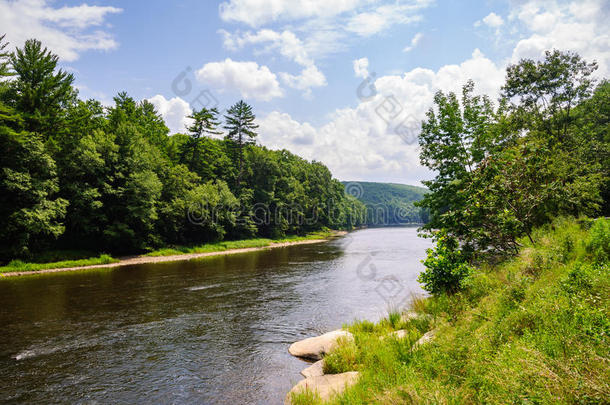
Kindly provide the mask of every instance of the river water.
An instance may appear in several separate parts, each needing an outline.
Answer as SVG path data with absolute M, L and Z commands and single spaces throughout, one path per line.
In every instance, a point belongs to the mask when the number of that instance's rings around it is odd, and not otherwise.
M 287 349 L 291 342 L 341 327 L 344 323 L 359 319 L 375 320 L 386 315 L 389 308 L 408 302 L 411 296 L 422 292 L 416 281 L 429 240 L 418 238 L 416 228 L 402 227 L 359 230 L 326 243 L 303 245 L 189 261 L 131 266 L 114 269 L 59 273 L 0 279 L 0 403 L 129 403 L 280 404 L 290 387 L 302 378 L 299 373 L 307 364 L 289 355 Z

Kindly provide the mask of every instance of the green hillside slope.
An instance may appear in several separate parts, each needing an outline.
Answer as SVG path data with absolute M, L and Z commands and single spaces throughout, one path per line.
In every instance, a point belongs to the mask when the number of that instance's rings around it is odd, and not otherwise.
M 376 324 L 366 321 L 357 322 L 348 327 L 355 337 L 353 341 L 344 341 L 323 359 L 326 373 L 340 373 L 355 370 L 360 372 L 359 382 L 329 403 L 338 404 L 607 404 L 610 397 L 609 371 L 610 353 L 610 220 L 578 220 L 560 218 L 532 232 L 535 245 L 523 237 L 519 255 L 502 263 L 482 263 L 471 271 L 460 292 L 452 295 L 444 293 L 415 301 L 408 317 L 395 313 Z M 318 404 L 322 402 L 309 392 L 293 399 L 293 404 Z M 390 334 L 398 330 L 402 331 L 399 337 Z M 419 340 L 426 333 L 430 338 L 425 341 Z
M 355 182 L 343 181 L 347 193 L 357 198 L 367 206 L 367 225 L 374 226 L 394 225 L 412 223 L 424 223 L 428 221 L 428 215 L 427 211 L 415 206 L 414 202 L 421 200 L 428 191 L 426 188 L 415 186 L 393 183 L 363 182 Z

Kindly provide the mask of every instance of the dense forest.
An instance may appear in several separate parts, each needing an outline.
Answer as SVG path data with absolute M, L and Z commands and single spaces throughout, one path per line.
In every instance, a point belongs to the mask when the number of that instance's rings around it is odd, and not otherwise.
M 414 203 L 423 199 L 427 189 L 420 187 L 408 185 L 391 183 L 365 182 L 343 182 L 346 188 L 347 193 L 357 198 L 366 206 L 366 226 L 381 226 L 407 224 L 422 224 L 428 222 L 428 211 L 426 208 L 416 207 Z
M 527 237 L 531 244 L 537 243 L 532 233 L 535 228 L 544 225 L 561 216 L 610 216 L 610 83 L 606 80 L 596 83 L 593 74 L 597 68 L 597 63 L 584 61 L 578 54 L 553 50 L 541 61 L 526 59 L 508 67 L 499 102 L 495 105 L 488 96 L 476 94 L 473 81 L 464 85 L 461 97 L 453 93 L 438 92 L 423 124 L 420 137 L 421 163 L 437 173 L 435 179 L 423 182 L 430 190 L 417 205 L 430 210 L 431 221 L 422 228 L 437 241 L 436 250 L 430 252 L 421 279 L 431 292 L 456 291 L 469 273 L 469 265 L 484 260 L 500 260 L 517 254 L 521 246 L 520 237 Z
M 192 112 L 192 123 L 183 134 L 170 135 L 167 126 L 152 104 L 146 101 L 136 101 L 123 92 L 117 95 L 109 108 L 94 100 L 80 100 L 73 85 L 74 75 L 58 68 L 58 58 L 36 40 L 28 40 L 23 47 L 9 53 L 3 36 L 0 40 L 0 188 L 0 261 L 5 262 L 15 258 L 30 258 L 42 251 L 52 249 L 80 249 L 96 252 L 132 253 L 162 246 L 254 237 L 279 237 L 289 234 L 301 234 L 326 228 L 351 228 L 362 223 L 364 206 L 354 198 L 345 194 L 343 185 L 319 162 L 309 162 L 285 150 L 273 151 L 256 144 L 257 128 L 252 108 L 243 101 L 236 102 L 222 118 L 215 108 Z

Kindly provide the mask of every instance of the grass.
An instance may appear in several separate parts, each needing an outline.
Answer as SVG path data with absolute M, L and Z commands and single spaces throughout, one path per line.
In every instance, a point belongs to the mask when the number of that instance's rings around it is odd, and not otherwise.
M 179 246 L 160 249 L 145 254 L 145 256 L 162 256 L 186 254 L 201 253 L 217 252 L 235 249 L 263 247 L 269 246 L 275 243 L 297 242 L 301 241 L 310 240 L 326 239 L 335 234 L 331 231 L 320 231 L 308 234 L 304 236 L 289 236 L 278 239 L 259 238 L 233 241 L 224 241 L 206 244 L 198 246 Z
M 85 266 L 115 263 L 121 261 L 109 255 L 105 254 L 98 256 L 93 256 L 91 252 L 73 250 L 71 251 L 51 251 L 40 254 L 35 262 L 24 262 L 20 260 L 14 260 L 5 266 L 0 266 L 0 273 L 24 272 Z M 304 236 L 289 236 L 278 239 L 269 239 L 261 238 L 232 241 L 225 241 L 207 244 L 191 247 L 180 246 L 163 248 L 148 253 L 144 255 L 153 257 L 197 253 L 220 252 L 234 249 L 264 247 L 269 246 L 275 243 L 296 242 L 308 240 L 326 239 L 332 236 L 335 232 L 328 230 L 318 231 Z
M 67 260 L 44 263 L 23 262 L 19 260 L 13 260 L 8 265 L 0 267 L 0 274 L 14 272 L 25 272 L 43 270 L 85 266 L 114 263 L 119 261 L 119 260 L 103 253 L 101 256 L 74 260 Z
M 478 403 L 501 404 L 589 404 L 610 403 L 610 269 L 608 259 L 610 251 L 609 221 L 601 219 L 594 222 L 590 220 L 559 219 L 533 232 L 535 246 L 524 240 L 520 255 L 499 265 L 482 265 L 468 279 L 464 291 L 450 296 L 442 295 L 416 300 L 412 309 L 425 316 L 405 321 L 393 314 L 376 324 L 362 320 L 347 327 L 354 335 L 354 343 L 344 342 L 326 358 L 328 372 L 361 371 L 361 377 L 358 383 L 330 402 L 334 404 L 404 403 L 409 404 L 463 404 Z M 430 328 L 437 331 L 434 341 L 414 349 L 413 344 Z M 298 393 L 294 397 L 298 404 L 319 404 L 320 399 Z M 397 329 L 407 329 L 407 335 L 402 339 L 383 337 Z

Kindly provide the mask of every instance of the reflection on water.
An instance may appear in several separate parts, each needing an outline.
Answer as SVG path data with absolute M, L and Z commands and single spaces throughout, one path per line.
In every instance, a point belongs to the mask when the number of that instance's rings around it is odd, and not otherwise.
M 285 394 L 300 377 L 299 372 L 307 365 L 287 354 L 287 347 L 294 341 L 336 328 L 355 319 L 376 319 L 384 315 L 392 304 L 421 291 L 416 281 L 429 241 L 417 238 L 416 228 L 382 228 L 357 231 L 328 243 L 298 246 L 184 262 L 164 263 L 70 273 L 59 273 L 0 280 L 0 402 L 203 403 L 281 403 Z

